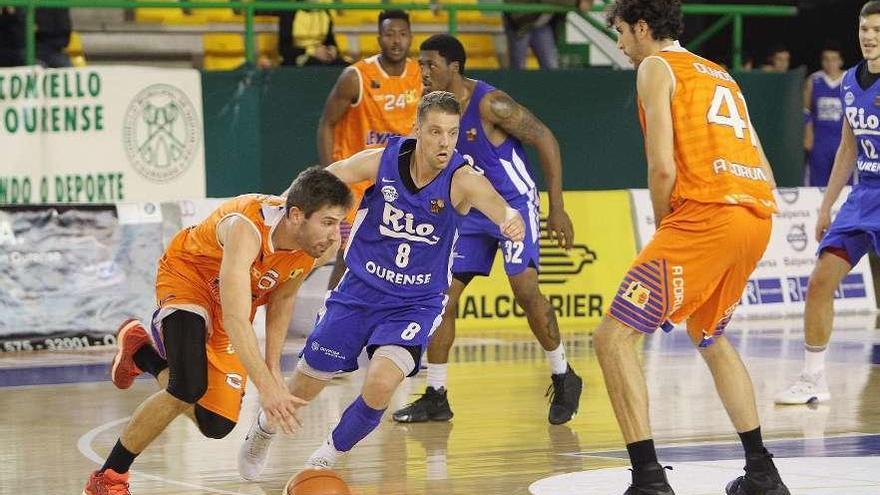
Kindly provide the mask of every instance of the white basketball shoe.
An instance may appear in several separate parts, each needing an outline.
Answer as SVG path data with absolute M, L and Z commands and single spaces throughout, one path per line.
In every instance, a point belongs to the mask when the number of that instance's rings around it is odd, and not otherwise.
M 269 433 L 263 430 L 259 424 L 259 413 L 258 413 L 251 426 L 239 450 L 237 460 L 238 469 L 240 476 L 246 480 L 252 481 L 257 480 L 267 464 L 269 449 L 275 434 Z
M 775 404 L 788 405 L 826 402 L 830 399 L 830 394 L 824 372 L 813 374 L 802 372 L 798 379 L 788 388 L 780 392 L 775 398 Z

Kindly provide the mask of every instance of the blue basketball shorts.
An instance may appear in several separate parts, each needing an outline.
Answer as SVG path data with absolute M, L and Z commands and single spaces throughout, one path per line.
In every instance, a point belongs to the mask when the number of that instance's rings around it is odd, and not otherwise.
M 406 298 L 405 294 L 393 296 L 372 288 L 347 271 L 337 288 L 329 292 L 323 307 L 318 313 L 316 325 L 300 355 L 310 367 L 323 372 L 338 372 L 353 371 L 358 368 L 357 358 L 365 348 L 370 356 L 378 347 L 393 345 L 409 348 L 413 351 L 415 366 L 409 376 L 413 376 L 419 370 L 421 357 L 428 345 L 431 336 L 441 321 L 447 298 L 444 294 L 428 297 Z

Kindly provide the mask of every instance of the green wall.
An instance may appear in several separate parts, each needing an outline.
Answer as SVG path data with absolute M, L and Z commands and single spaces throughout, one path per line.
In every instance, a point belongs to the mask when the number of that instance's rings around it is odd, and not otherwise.
M 203 78 L 208 196 L 219 197 L 248 192 L 281 192 L 296 173 L 317 161 L 315 141 L 316 124 L 326 97 L 339 74 L 337 69 L 308 69 L 283 68 L 269 71 L 241 70 L 230 72 L 204 72 Z M 555 133 L 562 149 L 565 187 L 569 189 L 622 189 L 646 186 L 645 160 L 635 104 L 635 72 L 604 69 L 556 71 L 472 71 L 467 76 L 483 79 L 503 89 L 543 120 Z M 781 186 L 800 186 L 803 162 L 801 85 L 804 75 L 801 70 L 785 74 L 743 73 L 736 75 L 748 100 L 750 113 Z M 541 175 L 532 154 L 537 177 Z

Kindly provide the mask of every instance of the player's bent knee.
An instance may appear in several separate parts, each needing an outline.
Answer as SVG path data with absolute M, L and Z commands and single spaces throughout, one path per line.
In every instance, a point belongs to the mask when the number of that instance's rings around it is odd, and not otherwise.
M 165 345 L 169 369 L 169 379 L 166 391 L 172 396 L 188 404 L 195 404 L 207 391 L 207 375 L 206 332 L 204 319 L 199 315 L 178 309 L 163 320 L 163 329 Z
M 389 359 L 402 373 L 404 377 L 411 375 L 415 370 L 416 363 L 413 354 L 409 349 L 396 345 L 388 345 L 377 348 L 373 354 L 371 359 L 382 358 Z
M 596 352 L 601 353 L 607 350 L 616 338 L 619 337 L 619 331 L 611 325 L 607 324 L 607 318 L 593 331 L 592 342 Z
M 537 282 L 537 278 L 532 279 L 522 278 L 517 279 L 511 278 L 511 288 L 516 302 L 525 307 L 526 304 L 533 303 L 538 300 L 543 298 Z
M 318 370 L 309 365 L 303 357 L 297 362 L 296 371 L 304 375 L 319 381 L 330 381 L 336 374 L 336 372 L 330 372 Z
M 833 294 L 837 287 L 837 285 L 833 279 L 833 275 L 822 270 L 815 270 L 809 279 L 808 284 L 807 294 L 820 297 L 833 297 Z
M 236 427 L 236 422 L 215 413 L 204 408 L 197 404 L 194 409 L 197 424 L 202 434 L 208 438 L 217 439 L 221 439 L 227 436 Z
M 537 288 L 532 289 L 520 290 L 514 290 L 514 297 L 517 303 L 526 311 L 542 303 L 546 300 Z
M 166 390 L 172 396 L 188 404 L 194 404 L 206 394 L 208 386 L 206 369 L 198 367 L 184 367 L 186 368 L 171 373 Z
M 166 390 L 170 395 L 187 404 L 194 404 L 203 397 L 207 390 L 207 380 L 199 380 L 195 379 L 179 378 L 172 375 L 166 388 Z
M 639 335 L 637 331 L 621 323 L 613 318 L 606 316 L 599 325 L 593 332 L 593 345 L 597 354 L 609 352 L 613 348 L 618 345 L 624 345 L 634 337 Z

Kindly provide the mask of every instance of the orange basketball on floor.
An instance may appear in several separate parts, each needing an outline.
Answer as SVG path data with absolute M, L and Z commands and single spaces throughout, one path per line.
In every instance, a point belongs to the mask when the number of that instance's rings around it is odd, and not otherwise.
M 285 488 L 285 495 L 352 495 L 348 486 L 335 471 L 326 469 L 306 469 L 289 480 Z

